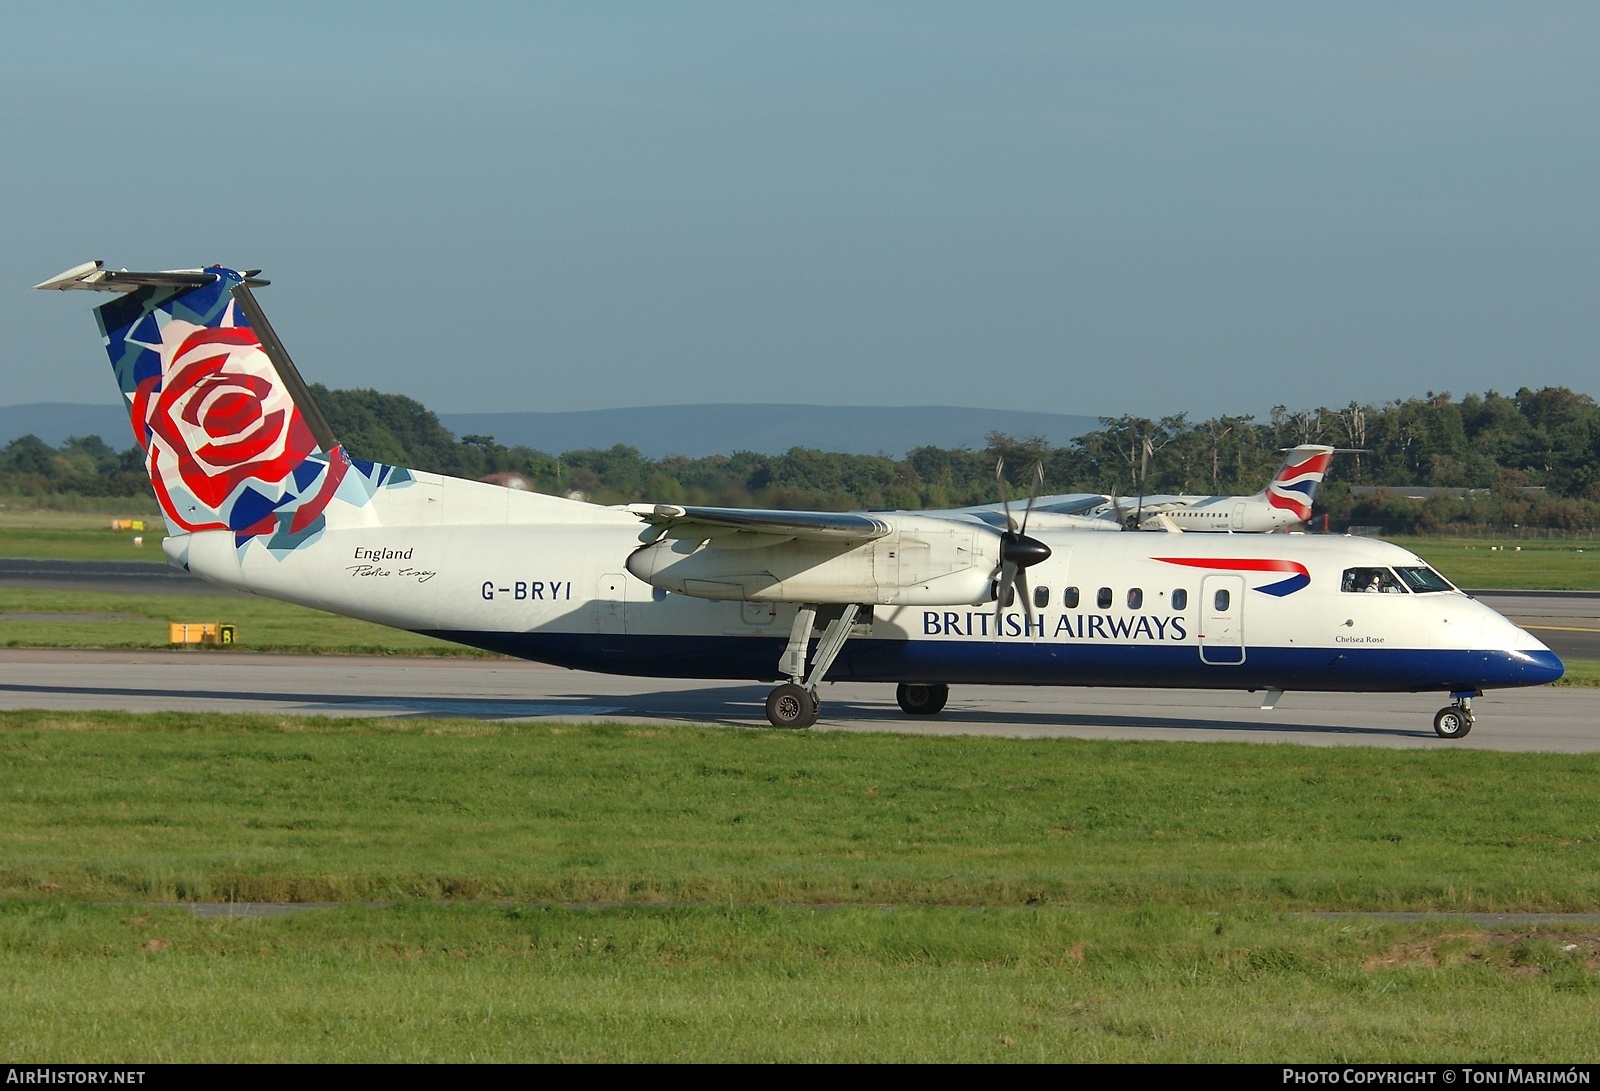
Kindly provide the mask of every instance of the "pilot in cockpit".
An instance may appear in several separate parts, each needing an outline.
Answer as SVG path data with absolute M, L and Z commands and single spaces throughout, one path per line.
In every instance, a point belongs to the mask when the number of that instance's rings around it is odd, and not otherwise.
M 1386 568 L 1356 568 L 1346 570 L 1340 589 L 1346 592 L 1404 594 L 1406 590 L 1393 572 Z

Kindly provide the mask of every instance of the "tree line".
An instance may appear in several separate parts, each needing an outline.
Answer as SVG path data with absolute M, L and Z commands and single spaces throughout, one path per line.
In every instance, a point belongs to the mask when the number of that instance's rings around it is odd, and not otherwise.
M 349 454 L 469 479 L 516 473 L 539 491 L 609 503 L 636 501 L 835 510 L 943 508 L 998 500 L 995 467 L 1003 459 L 1011 496 L 1025 495 L 1036 464 L 1043 468 L 1045 493 L 1088 491 L 1133 498 L 1142 493 L 1248 494 L 1259 490 L 1281 462 L 1283 449 L 1307 442 L 1350 449 L 1336 458 L 1317 505 L 1333 525 L 1384 524 L 1391 532 L 1519 525 L 1579 530 L 1600 528 L 1600 407 L 1593 398 L 1557 386 L 1452 398 L 1447 392 L 1383 403 L 1292 411 L 1279 405 L 1263 419 L 1241 414 L 1193 421 L 1186 416 L 1101 418 L 1101 428 L 1064 445 L 992 432 L 982 450 L 920 446 L 901 459 L 794 448 L 778 456 L 743 452 L 699 458 L 648 458 L 628 445 L 551 454 L 525 446 L 504 446 L 488 435 L 454 436 L 428 408 L 411 398 L 369 390 L 331 390 L 316 384 L 312 391 Z M 136 496 L 149 490 L 138 448 L 116 451 L 96 437 L 69 439 L 57 449 L 26 435 L 0 449 L 0 491 L 23 495 Z M 1443 497 L 1419 504 L 1384 493 L 1358 496 L 1351 487 L 1418 485 L 1487 490 L 1463 498 Z

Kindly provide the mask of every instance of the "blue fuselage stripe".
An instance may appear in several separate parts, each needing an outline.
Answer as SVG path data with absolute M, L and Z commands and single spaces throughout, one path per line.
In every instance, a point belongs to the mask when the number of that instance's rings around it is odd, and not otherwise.
M 1483 689 L 1542 684 L 1558 679 L 1564 667 L 1553 653 L 1432 649 L 1350 649 L 1249 647 L 1240 663 L 1203 662 L 1195 645 L 1168 646 L 991 641 L 917 641 L 861 638 L 848 642 L 828 674 L 829 681 L 934 682 L 961 684 L 1120 686 L 1239 689 L 1266 688 L 1336 691 L 1394 691 Z M 428 631 L 426 635 L 526 659 L 595 672 L 652 677 L 777 680 L 777 665 L 786 643 L 783 638 Z

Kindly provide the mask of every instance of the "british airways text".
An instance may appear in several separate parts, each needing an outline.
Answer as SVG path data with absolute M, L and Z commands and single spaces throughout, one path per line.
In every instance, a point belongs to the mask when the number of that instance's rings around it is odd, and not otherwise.
M 1052 639 L 1181 641 L 1187 638 L 1184 618 L 1176 616 L 1092 614 L 1060 614 L 1053 618 L 1041 616 L 1034 621 L 1030 629 L 1027 619 L 1021 613 L 1007 613 L 1000 617 L 997 631 L 994 615 L 987 611 L 923 611 L 923 636 L 988 637 L 1043 637 Z

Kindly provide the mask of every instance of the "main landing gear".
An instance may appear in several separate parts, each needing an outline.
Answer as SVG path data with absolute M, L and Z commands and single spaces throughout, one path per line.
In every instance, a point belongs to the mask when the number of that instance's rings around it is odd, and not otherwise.
M 799 729 L 813 727 L 820 715 L 820 699 L 817 694 L 817 687 L 848 639 L 860 609 L 857 604 L 846 604 L 839 615 L 827 623 L 808 673 L 806 669 L 807 653 L 816 617 L 816 606 L 803 605 L 797 612 L 788 643 L 780 663 L 780 671 L 789 680 L 772 690 L 764 704 L 767 717 L 772 726 Z
M 948 701 L 949 687 L 944 683 L 912 684 L 901 683 L 897 687 L 896 695 L 897 701 L 904 712 L 914 716 L 932 716 L 942 711 Z
M 1452 694 L 1453 703 L 1437 712 L 1434 718 L 1434 729 L 1441 738 L 1453 740 L 1463 738 L 1471 731 L 1475 718 L 1471 706 L 1471 701 L 1476 692 Z

